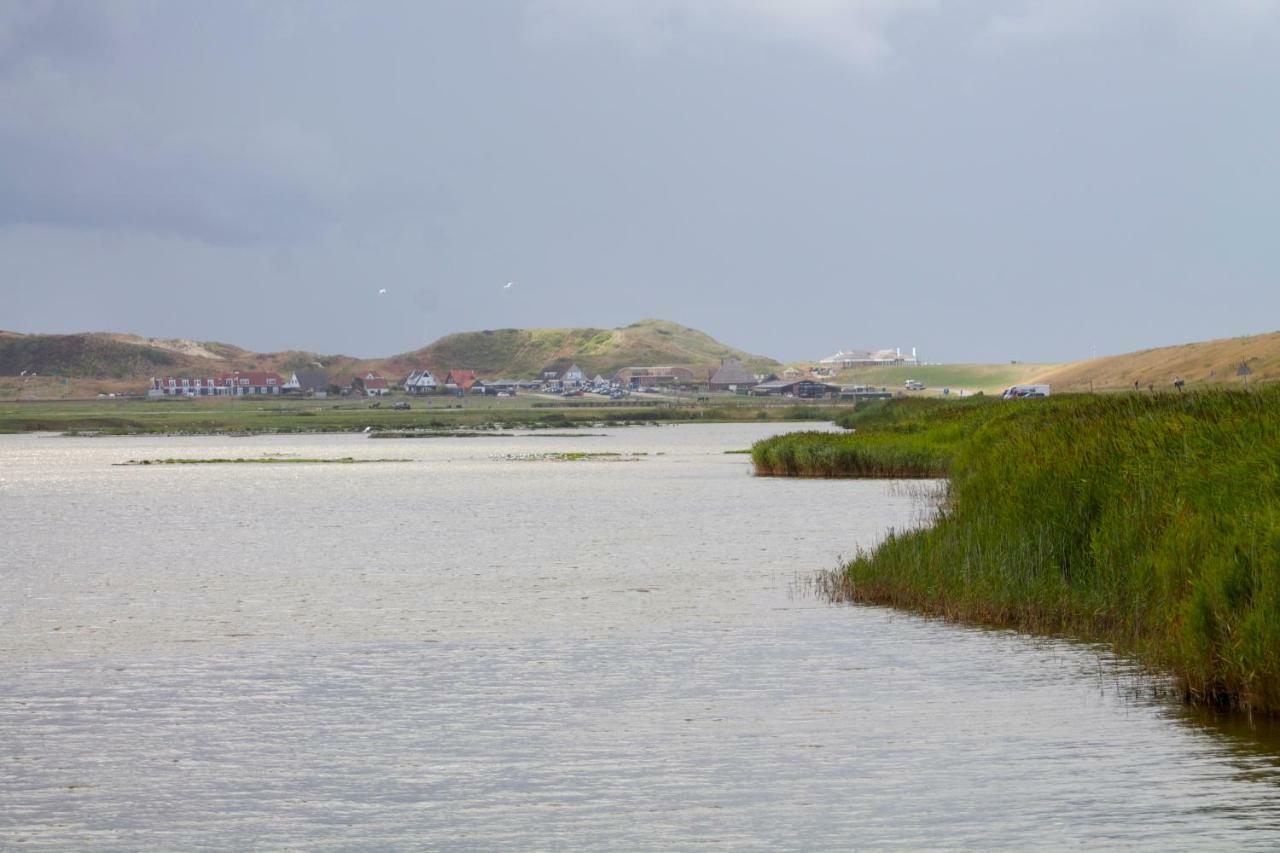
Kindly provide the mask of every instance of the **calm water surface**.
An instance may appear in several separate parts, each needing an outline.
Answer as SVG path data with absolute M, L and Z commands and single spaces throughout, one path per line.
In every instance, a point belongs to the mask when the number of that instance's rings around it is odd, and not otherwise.
M 832 607 L 797 592 L 797 581 L 921 516 L 920 500 L 890 482 L 756 480 L 744 455 L 725 455 L 780 427 L 732 425 L 618 429 L 601 436 L 373 441 L 360 436 L 82 439 L 50 436 L 0 436 L 0 849 L 546 849 L 1122 848 L 1269 849 L 1280 846 L 1280 760 L 1267 730 L 1190 715 L 1093 648 L 952 626 L 877 608 Z M 128 459 L 274 454 L 411 458 L 398 464 L 112 467 Z M 578 450 L 646 454 L 633 461 L 522 461 L 511 455 Z

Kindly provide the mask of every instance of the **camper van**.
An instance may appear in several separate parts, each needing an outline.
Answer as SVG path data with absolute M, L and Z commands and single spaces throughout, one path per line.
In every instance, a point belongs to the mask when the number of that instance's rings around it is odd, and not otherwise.
M 1034 384 L 1030 385 L 1015 385 L 1005 390 L 1002 394 L 1002 399 L 1013 399 L 1046 397 L 1050 395 L 1050 385 L 1046 384 Z

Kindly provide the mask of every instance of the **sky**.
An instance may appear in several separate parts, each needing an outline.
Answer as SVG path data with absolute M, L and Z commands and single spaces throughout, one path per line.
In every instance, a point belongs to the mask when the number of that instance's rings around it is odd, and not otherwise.
M 1280 328 L 1280 0 L 415 0 L 197 3 L 160 0 L 0 0 L 0 328 L 26 332 L 112 331 L 228 342 L 266 352 L 293 348 L 370 357 L 411 350 L 453 331 L 532 326 L 621 326 L 649 316 L 677 321 L 747 350 L 786 361 L 821 358 L 840 348 L 916 347 L 926 361 L 1058 361 Z

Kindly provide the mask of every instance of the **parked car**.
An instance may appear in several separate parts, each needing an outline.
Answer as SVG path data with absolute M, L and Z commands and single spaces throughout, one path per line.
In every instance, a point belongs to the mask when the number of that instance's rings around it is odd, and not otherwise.
M 411 410 L 411 404 L 406 401 L 399 401 L 394 403 L 392 407 L 395 410 Z

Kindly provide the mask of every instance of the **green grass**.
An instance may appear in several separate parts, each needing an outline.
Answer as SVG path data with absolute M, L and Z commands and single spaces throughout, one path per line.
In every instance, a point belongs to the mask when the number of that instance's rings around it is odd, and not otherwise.
M 837 416 L 836 423 L 854 432 L 844 435 L 820 432 L 794 433 L 758 442 L 751 450 L 756 473 L 778 476 L 920 478 L 942 477 L 947 473 L 960 442 L 1001 409 L 1001 400 L 976 397 L 950 403 L 936 398 L 908 398 L 869 404 Z
M 886 366 L 861 368 L 840 372 L 838 381 L 848 385 L 859 384 L 887 387 L 891 390 L 902 389 L 906 380 L 913 379 L 922 382 L 930 388 L 943 388 L 991 391 L 1021 383 L 1054 367 L 1055 365 L 1019 364 L 949 364 L 910 366 Z
M 377 410 L 355 401 L 262 399 L 145 401 L 129 400 L 14 402 L 0 405 L 0 433 L 47 431 L 87 434 L 206 434 L 360 432 L 365 430 L 418 431 L 445 431 L 461 429 L 565 429 L 599 424 L 622 425 L 662 422 L 740 422 L 758 420 L 832 420 L 849 406 L 798 406 L 765 399 L 725 396 L 703 401 L 684 401 L 669 403 L 599 401 L 583 398 L 554 401 L 533 398 L 443 397 L 412 401 L 412 410 L 396 411 L 387 400 Z
M 935 523 L 923 529 L 891 533 L 877 549 L 854 557 L 839 577 L 839 593 L 855 600 L 899 606 L 951 618 L 1104 641 L 1150 665 L 1174 672 L 1190 702 L 1280 715 L 1280 450 L 1280 390 L 1255 392 L 1214 391 L 1194 394 L 1071 396 L 1037 400 L 925 406 L 898 400 L 849 419 L 858 431 L 825 439 L 834 446 L 861 447 L 882 466 L 897 452 L 909 459 L 921 448 L 937 454 L 937 470 L 949 473 L 949 490 Z M 798 459 L 821 459 L 816 436 L 758 444 L 755 457 L 766 473 L 786 473 L 786 452 Z M 862 462 L 850 455 L 846 473 L 856 474 Z

